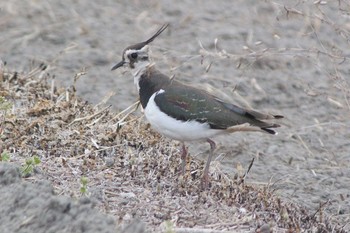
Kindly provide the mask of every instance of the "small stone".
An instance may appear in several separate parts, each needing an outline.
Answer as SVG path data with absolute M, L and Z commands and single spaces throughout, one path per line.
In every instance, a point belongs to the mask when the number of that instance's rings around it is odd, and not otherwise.
M 108 157 L 106 158 L 105 159 L 105 165 L 108 167 L 112 167 L 113 166 L 115 162 L 114 158 L 110 158 Z

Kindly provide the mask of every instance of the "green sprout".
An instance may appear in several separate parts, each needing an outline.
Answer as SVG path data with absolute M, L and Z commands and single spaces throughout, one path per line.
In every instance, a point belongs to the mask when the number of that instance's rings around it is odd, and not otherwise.
M 0 96 L 0 111 L 9 111 L 7 110 L 11 109 L 12 105 L 13 104 L 9 102 L 2 96 Z
M 81 181 L 80 179 L 81 185 L 80 192 L 84 195 L 88 194 L 87 193 L 87 188 L 88 178 L 84 177 L 81 177 Z
M 167 220 L 166 222 L 165 220 L 165 229 L 166 227 L 165 232 L 168 233 L 174 233 L 175 232 L 174 229 L 174 225 L 171 221 Z
M 35 155 L 36 156 L 34 156 L 30 158 L 26 159 L 25 165 L 23 165 L 21 171 L 22 169 L 22 175 L 25 177 L 30 175 L 33 171 L 35 167 L 36 166 L 41 163 L 41 161 L 39 157 Z
M 5 150 L 5 151 L 2 152 L 0 157 L 0 161 L 7 162 L 11 161 L 10 160 L 10 156 L 9 152 Z

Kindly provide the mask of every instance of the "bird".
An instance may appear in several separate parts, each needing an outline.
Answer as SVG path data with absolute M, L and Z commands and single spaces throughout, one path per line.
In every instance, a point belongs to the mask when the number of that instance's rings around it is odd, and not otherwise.
M 145 116 L 152 128 L 168 138 L 181 142 L 182 146 L 181 159 L 182 157 L 181 171 L 184 173 L 188 151 L 184 142 L 195 141 L 207 141 L 210 146 L 210 152 L 204 168 L 200 184 L 203 188 L 207 187 L 209 183 L 209 167 L 216 147 L 216 143 L 211 138 L 218 135 L 228 134 L 241 131 L 258 131 L 274 135 L 278 133 L 273 129 L 281 126 L 280 125 L 269 121 L 282 118 L 282 115 L 275 115 L 262 113 L 255 110 L 244 108 L 231 103 L 226 102 L 212 94 L 206 91 L 181 82 L 159 71 L 156 67 L 150 56 L 149 49 L 149 44 L 163 32 L 170 24 L 163 24 L 155 34 L 145 41 L 131 45 L 125 48 L 122 53 L 122 60 L 110 69 L 115 70 L 121 67 L 125 67 L 130 71 L 132 75 L 139 94 L 139 99 Z

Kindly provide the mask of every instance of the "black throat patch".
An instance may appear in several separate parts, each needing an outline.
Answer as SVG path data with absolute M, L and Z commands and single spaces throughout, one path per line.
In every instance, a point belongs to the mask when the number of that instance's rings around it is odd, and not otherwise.
M 151 96 L 156 92 L 163 88 L 167 87 L 171 82 L 172 81 L 168 77 L 161 73 L 155 70 L 151 69 L 152 70 L 146 70 L 148 71 L 143 74 L 142 74 L 139 80 L 139 87 L 140 87 L 139 91 L 140 101 L 143 108 L 145 109 Z

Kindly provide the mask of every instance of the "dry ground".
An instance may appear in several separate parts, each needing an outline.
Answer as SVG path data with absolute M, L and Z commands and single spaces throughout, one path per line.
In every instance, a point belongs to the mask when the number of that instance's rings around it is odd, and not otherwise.
M 12 111 L 1 112 L 1 149 L 9 151 L 12 163 L 23 163 L 26 158 L 38 155 L 42 162 L 36 167 L 40 172 L 29 178 L 34 180 L 47 179 L 53 182 L 56 194 L 66 196 L 80 196 L 81 176 L 89 177 L 88 194 L 98 199 L 98 207 L 115 216 L 122 224 L 137 216 L 146 221 L 149 228 L 158 231 L 161 223 L 171 219 L 174 228 L 193 226 L 220 229 L 233 229 L 239 226 L 241 230 L 256 229 L 265 223 L 271 223 L 271 227 L 282 231 L 299 223 L 300 229 L 325 226 L 336 223 L 348 230 L 350 207 L 350 126 L 349 81 L 350 71 L 349 52 L 350 30 L 349 17 L 350 7 L 348 1 L 234 1 L 207 2 L 197 1 L 183 1 L 174 5 L 171 1 L 102 1 L 94 2 L 76 1 L 66 4 L 60 1 L 13 1 L 0 2 L 0 59 L 8 64 L 1 70 L 6 73 L 1 83 L 1 93 L 13 106 Z M 170 29 L 153 43 L 153 56 L 160 69 L 180 80 L 194 84 L 205 83 L 223 91 L 215 93 L 229 100 L 258 109 L 285 115 L 286 119 L 277 137 L 268 137 L 257 134 L 238 134 L 216 139 L 219 145 L 217 161 L 212 168 L 213 183 L 210 191 L 202 193 L 196 189 L 202 160 L 207 154 L 207 145 L 199 143 L 190 144 L 192 176 L 182 177 L 175 176 L 179 162 L 178 147 L 175 142 L 162 138 L 148 127 L 138 111 L 124 119 L 122 114 L 111 120 L 116 114 L 136 101 L 138 96 L 129 73 L 108 71 L 120 58 L 122 50 L 130 44 L 147 38 L 164 22 L 170 23 Z M 226 177 L 243 176 L 253 157 L 255 162 L 243 184 L 236 184 L 239 180 Z M 240 221 L 224 217 L 233 216 L 249 223 L 245 229 Z M 87 73 L 74 83 L 74 75 L 82 71 Z M 288 217 L 278 212 L 286 206 Z M 188 206 L 201 208 L 197 212 L 184 207 Z M 116 123 L 120 120 L 126 123 L 119 129 Z M 92 103 L 76 100 L 76 95 Z M 74 122 L 75 118 L 93 116 Z M 264 200 L 271 204 L 271 212 Z M 238 211 L 243 206 L 248 212 Z M 172 205 L 162 204 L 171 200 Z
M 2 163 L 0 173 L 2 177 L 1 200 L 3 219 L 2 231 L 11 232 L 99 232 L 103 231 L 108 232 L 113 224 L 110 217 L 103 218 L 88 207 L 96 205 L 101 211 L 112 216 L 120 228 L 127 226 L 135 219 L 146 223 L 146 230 L 178 232 L 217 232 L 214 230 L 249 232 L 253 231 L 262 232 L 298 232 L 306 230 L 319 231 L 341 231 L 342 227 L 331 217 L 324 213 L 324 206 L 320 206 L 318 211 L 310 212 L 300 205 L 284 201 L 275 195 L 273 183 L 266 186 L 247 185 L 244 181 L 245 174 L 229 174 L 222 171 L 219 166 L 212 166 L 210 187 L 203 191 L 201 187 L 200 179 L 204 164 L 196 159 L 188 159 L 186 175 L 179 175 L 180 154 L 175 144 L 161 138 L 138 118 L 110 112 L 109 107 L 95 107 L 76 97 L 75 92 L 56 87 L 41 75 L 45 65 L 30 74 L 2 73 L 1 92 L 8 100 L 2 106 L 11 103 L 11 107 L 3 111 L 1 126 L 1 145 Z M 28 163 L 28 159 L 36 157 L 40 158 L 40 164 Z M 59 196 L 71 196 L 73 200 L 54 198 L 53 193 Z M 8 162 L 23 165 L 19 169 L 9 166 Z M 79 204 L 75 200 L 88 195 L 95 202 L 82 198 Z M 36 186 L 19 180 L 21 175 Z M 42 181 L 50 181 L 55 189 L 46 184 Z M 27 169 L 30 164 L 33 171 Z M 82 180 L 86 178 L 86 187 Z M 90 224 L 96 228 L 89 228 Z

